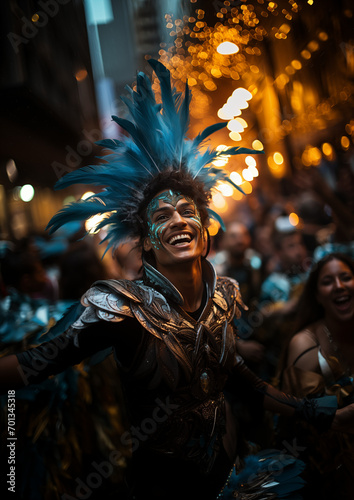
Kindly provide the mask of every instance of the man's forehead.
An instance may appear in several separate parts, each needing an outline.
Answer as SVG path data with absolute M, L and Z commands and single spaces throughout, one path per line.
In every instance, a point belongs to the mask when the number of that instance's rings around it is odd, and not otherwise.
M 169 189 L 160 192 L 152 199 L 148 206 L 148 213 L 151 214 L 161 207 L 164 204 L 168 204 L 176 207 L 179 201 L 184 200 L 188 203 L 195 205 L 194 201 L 190 198 L 180 192 Z

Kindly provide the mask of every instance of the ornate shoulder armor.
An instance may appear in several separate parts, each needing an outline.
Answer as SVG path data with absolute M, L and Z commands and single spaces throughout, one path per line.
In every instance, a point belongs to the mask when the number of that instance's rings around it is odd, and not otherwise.
M 242 299 L 238 282 L 232 278 L 226 277 L 217 277 L 216 287 L 213 299 L 215 303 L 225 311 L 229 310 L 233 310 L 233 312 L 238 319 L 241 315 L 241 309 L 247 310 L 248 308 L 244 303 Z
M 127 316 L 132 317 L 137 315 L 134 312 L 144 308 L 149 315 L 154 315 L 158 321 L 166 321 L 170 319 L 171 315 L 171 310 L 169 305 L 164 296 L 149 286 L 144 285 L 143 281 L 117 280 L 96 281 L 93 286 L 83 295 L 81 302 L 86 308 L 80 317 L 73 325 L 74 328 L 81 329 L 90 324 L 102 320 L 112 322 L 120 322 Z

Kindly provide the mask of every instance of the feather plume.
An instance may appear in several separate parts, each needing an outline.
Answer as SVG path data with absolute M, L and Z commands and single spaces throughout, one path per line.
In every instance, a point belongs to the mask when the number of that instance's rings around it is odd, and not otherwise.
M 113 120 L 130 135 L 121 140 L 105 139 L 97 143 L 109 152 L 101 158 L 102 163 L 81 168 L 66 175 L 57 182 L 56 189 L 62 189 L 75 184 L 87 184 L 103 188 L 100 193 L 89 198 L 66 206 L 50 220 L 47 227 L 51 233 L 70 221 L 83 221 L 95 215 L 103 215 L 96 228 L 106 227 L 108 247 L 114 247 L 125 240 L 138 236 L 141 222 L 139 211 L 144 201 L 144 190 L 158 173 L 166 169 L 183 170 L 189 173 L 191 177 L 203 183 L 208 193 L 220 181 L 228 181 L 237 189 L 243 191 L 230 180 L 226 171 L 213 166 L 212 162 L 224 155 L 251 154 L 261 153 L 246 148 L 232 147 L 223 152 L 208 148 L 201 152 L 200 147 L 211 134 L 225 127 L 226 123 L 217 123 L 208 127 L 197 135 L 193 140 L 188 139 L 190 91 L 187 85 L 183 96 L 171 84 L 171 76 L 169 70 L 157 60 L 150 59 L 149 63 L 160 81 L 162 104 L 157 104 L 149 77 L 140 71 L 137 75 L 136 90 L 127 87 L 130 97 L 121 97 L 129 112 L 129 119 L 113 116 Z M 209 209 L 209 215 L 223 225 L 219 215 Z

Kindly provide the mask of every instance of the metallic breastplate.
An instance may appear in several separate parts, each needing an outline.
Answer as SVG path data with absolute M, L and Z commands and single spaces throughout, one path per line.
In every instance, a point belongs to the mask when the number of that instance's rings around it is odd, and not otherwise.
M 125 377 L 138 381 L 146 387 L 147 394 L 156 394 L 162 387 L 167 388 L 170 400 L 175 409 L 164 426 L 150 438 L 148 446 L 162 452 L 171 449 L 171 439 L 173 443 L 173 453 L 190 457 L 205 455 L 210 462 L 210 446 L 216 446 L 215 436 L 221 434 L 220 429 L 223 419 L 223 400 L 222 391 L 229 372 L 234 365 L 236 352 L 234 330 L 231 323 L 234 317 L 240 315 L 239 306 L 243 307 L 237 283 L 230 278 L 218 278 L 212 287 L 208 288 L 208 301 L 198 321 L 189 316 L 178 303 L 168 300 L 169 293 L 160 294 L 158 282 L 154 287 L 144 281 L 110 280 L 96 283 L 83 297 L 83 304 L 88 307 L 73 327 L 81 329 L 91 322 L 102 320 L 117 322 L 122 321 L 126 316 L 135 317 L 147 332 L 135 362 L 129 370 L 125 370 Z M 174 299 L 179 300 L 174 288 Z M 201 435 L 204 443 L 201 449 Z M 139 410 L 144 413 L 142 406 Z

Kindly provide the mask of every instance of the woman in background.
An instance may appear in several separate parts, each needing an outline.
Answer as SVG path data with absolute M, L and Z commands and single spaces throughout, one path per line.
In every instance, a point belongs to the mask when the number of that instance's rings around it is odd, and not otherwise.
M 333 253 L 324 257 L 315 265 L 308 278 L 298 306 L 298 318 L 296 332 L 292 337 L 284 354 L 281 378 L 281 389 L 298 397 L 317 397 L 327 395 L 336 395 L 340 409 L 354 402 L 354 263 L 348 256 Z M 301 431 L 296 426 L 296 435 L 301 437 L 307 464 L 309 499 L 315 494 L 322 498 L 351 498 L 354 484 L 354 441 L 352 436 L 330 430 L 321 435 L 309 424 L 301 424 Z M 280 425 L 280 434 L 285 433 L 289 437 L 289 422 Z

